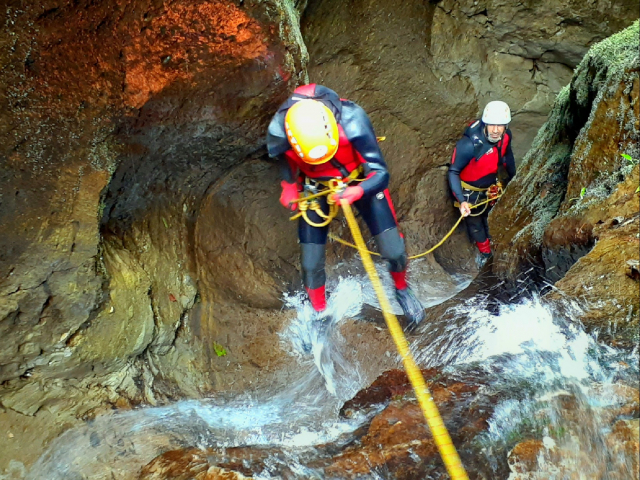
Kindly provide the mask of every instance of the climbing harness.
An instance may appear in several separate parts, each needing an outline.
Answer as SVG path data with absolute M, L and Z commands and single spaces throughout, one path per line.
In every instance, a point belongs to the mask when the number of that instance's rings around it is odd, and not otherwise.
M 343 191 L 350 183 L 365 181 L 362 177 L 363 172 L 362 165 L 352 171 L 348 176 L 343 179 L 317 180 L 312 181 L 309 177 L 305 177 L 303 190 L 300 194 L 299 198 L 290 202 L 298 204 L 298 213 L 290 217 L 290 220 L 295 220 L 301 217 L 310 225 L 314 227 L 326 227 L 336 217 L 339 212 L 339 207 L 333 199 L 331 194 Z M 322 208 L 318 199 L 323 196 L 327 196 L 327 203 L 329 206 L 329 212 L 325 213 Z M 323 221 L 315 222 L 309 218 L 308 211 L 315 212 Z M 387 139 L 385 135 L 376 137 L 377 142 L 381 142 Z
M 319 192 L 308 189 L 311 193 L 307 194 L 306 190 L 302 192 L 300 197 L 292 202 L 298 204 L 300 212 L 290 217 L 290 220 L 295 220 L 301 217 L 313 227 L 323 227 L 329 224 L 338 214 L 339 208 L 332 199 L 332 194 L 341 192 L 349 183 L 363 180 L 358 178 L 360 172 L 356 169 L 345 179 L 332 179 L 328 181 L 316 181 L 327 188 Z M 485 189 L 471 186 L 463 182 L 463 188 L 480 192 L 488 192 L 488 198 L 471 206 L 471 210 L 483 206 L 483 210 L 470 216 L 477 216 L 482 215 L 489 205 L 495 203 L 503 194 L 503 188 L 500 182 Z M 431 253 L 441 246 L 452 235 L 463 219 L 462 214 L 446 235 L 435 245 L 427 251 L 407 257 L 411 260 L 423 257 Z M 325 215 L 317 199 L 323 196 L 328 196 L 327 201 L 330 207 L 329 213 Z M 341 244 L 356 249 L 360 249 L 355 245 L 329 233 L 329 238 Z M 315 212 L 325 221 L 318 223 L 314 222 L 308 218 L 307 211 L 310 209 Z M 371 255 L 380 256 L 380 254 L 366 249 L 367 253 Z M 459 207 L 459 203 L 455 201 L 454 206 Z
M 372 259 L 366 247 L 363 237 L 348 200 L 341 199 L 340 203 L 363 262 L 366 271 L 372 283 L 380 304 L 384 317 L 397 349 L 400 355 L 426 421 L 448 472 L 453 480 L 468 480 L 468 477 L 436 405 L 431 395 L 420 370 L 416 365 L 401 327 L 397 319 L 393 313 Z
M 298 204 L 299 212 L 291 217 L 290 220 L 295 220 L 301 217 L 310 225 L 314 227 L 323 227 L 328 225 L 336 217 L 339 212 L 339 207 L 333 199 L 331 194 L 344 190 L 349 184 L 354 182 L 363 181 L 360 177 L 362 173 L 362 168 L 357 168 L 350 173 L 345 179 L 338 179 L 334 178 L 327 181 L 317 180 L 311 181 L 307 176 L 300 197 L 292 202 Z M 329 206 L 329 212 L 325 213 L 322 208 L 318 199 L 323 196 L 327 196 L 327 203 Z M 311 210 L 324 220 L 320 222 L 315 222 L 310 219 L 307 212 Z
M 487 188 L 482 188 L 473 186 L 461 180 L 461 185 L 463 189 L 471 191 L 480 192 L 486 193 L 487 197 L 487 201 L 479 202 L 470 208 L 476 208 L 477 206 L 484 205 L 484 208 L 479 212 L 469 216 L 480 216 L 486 211 L 489 206 L 493 206 L 497 200 L 497 199 L 501 197 L 503 193 L 503 188 L 502 183 L 498 181 L 497 183 Z M 454 201 L 453 205 L 457 208 L 461 207 L 459 201 Z

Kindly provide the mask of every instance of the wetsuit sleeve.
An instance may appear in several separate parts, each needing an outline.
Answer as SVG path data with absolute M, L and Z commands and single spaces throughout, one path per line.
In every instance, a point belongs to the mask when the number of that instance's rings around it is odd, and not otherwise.
M 284 154 L 291 148 L 284 129 L 284 120 L 287 109 L 280 108 L 276 114 L 272 119 L 268 128 L 267 139 L 267 149 L 270 158 L 275 158 L 280 170 L 282 179 L 289 183 L 294 183 L 297 179 L 297 167 L 291 164 Z
M 363 188 L 365 196 L 366 195 L 385 190 L 388 186 L 389 180 L 389 175 L 388 170 L 377 141 L 376 135 L 370 120 L 365 112 L 361 107 L 354 103 L 349 101 L 343 101 L 341 124 L 350 143 L 360 155 L 364 161 L 364 173 L 367 179 L 359 184 Z
M 287 139 L 284 127 L 284 121 L 287 110 L 279 109 L 270 122 L 267 135 L 267 148 L 269 157 L 274 158 L 283 154 L 291 148 Z
M 288 183 L 293 183 L 297 181 L 298 177 L 298 171 L 297 167 L 292 162 L 287 159 L 285 155 L 280 155 L 276 157 L 276 161 L 280 170 L 281 178 Z
M 452 160 L 449 167 L 448 176 L 449 184 L 453 194 L 458 201 L 464 199 L 461 182 L 460 175 L 464 169 L 474 157 L 474 150 L 472 141 L 468 137 L 464 137 L 458 141 L 452 155 Z
M 505 180 L 505 185 L 509 183 L 510 180 L 514 177 L 516 173 L 516 169 L 515 160 L 512 150 L 512 144 L 513 136 L 510 131 L 508 131 L 509 137 L 509 141 L 505 155 L 503 161 L 509 178 Z

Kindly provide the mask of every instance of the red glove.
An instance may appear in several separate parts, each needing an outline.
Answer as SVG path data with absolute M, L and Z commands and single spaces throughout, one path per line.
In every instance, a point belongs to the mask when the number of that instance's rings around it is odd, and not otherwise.
M 346 188 L 342 193 L 338 194 L 339 193 L 333 194 L 332 198 L 335 202 L 339 204 L 341 199 L 347 200 L 350 205 L 361 198 L 365 192 L 361 186 L 352 186 Z
M 293 211 L 297 210 L 297 204 L 292 202 L 298 198 L 298 188 L 296 183 L 289 183 L 283 180 L 281 181 L 282 191 L 280 198 L 280 202 L 284 207 L 292 210 Z

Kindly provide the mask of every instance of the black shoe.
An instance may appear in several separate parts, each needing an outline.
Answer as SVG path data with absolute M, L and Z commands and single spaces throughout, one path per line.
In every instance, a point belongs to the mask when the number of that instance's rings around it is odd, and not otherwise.
M 476 258 L 476 265 L 478 269 L 482 269 L 488 262 L 493 256 L 493 253 L 488 253 L 478 252 L 478 254 Z
M 329 314 L 325 311 L 318 313 L 313 321 L 313 325 L 314 329 L 318 332 L 318 336 L 321 337 L 325 335 L 329 329 L 333 321 L 333 317 Z
M 312 351 L 314 342 L 325 338 L 333 321 L 333 317 L 325 311 L 316 313 L 315 317 L 311 321 L 311 328 L 314 333 L 310 333 L 309 337 L 302 340 L 301 346 L 304 353 L 309 355 Z
M 425 318 L 425 310 L 412 291 L 408 288 L 404 289 L 396 289 L 396 298 L 402 309 L 407 320 L 407 330 L 410 331 L 414 330 Z

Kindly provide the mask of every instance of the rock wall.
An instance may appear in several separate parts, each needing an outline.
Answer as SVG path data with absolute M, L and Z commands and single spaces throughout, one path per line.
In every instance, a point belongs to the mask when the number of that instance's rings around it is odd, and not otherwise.
M 306 51 L 300 36 L 296 6 L 289 1 L 111 0 L 103 2 L 50 0 L 45 2 L 7 1 L 0 12 L 0 69 L 0 330 L 0 428 L 3 432 L 0 473 L 11 458 L 14 466 L 32 462 L 50 439 L 79 419 L 94 416 L 100 409 L 198 395 L 217 387 L 189 312 L 195 304 L 213 296 L 199 275 L 211 276 L 208 265 L 198 264 L 197 249 L 212 249 L 213 239 L 195 239 L 196 226 L 207 188 L 248 157 L 259 157 L 269 116 L 295 85 L 305 80 Z M 276 185 L 269 192 L 271 204 L 277 205 Z
M 381 146 L 391 171 L 391 191 L 411 254 L 424 251 L 441 239 L 457 219 L 456 210 L 452 207 L 445 176 L 453 147 L 468 123 L 479 115 L 487 101 L 499 99 L 508 101 L 515 116 L 511 125 L 517 163 L 527 151 L 535 134 L 544 121 L 558 92 L 570 81 L 572 72 L 592 44 L 631 24 L 637 17 L 637 2 L 629 0 L 584 2 L 574 1 L 506 2 L 499 0 L 465 0 L 382 2 L 371 0 L 353 0 L 339 4 L 330 0 L 310 1 L 303 17 L 302 30 L 310 54 L 309 75 L 311 80 L 331 87 L 344 97 L 356 101 L 369 112 L 378 135 L 387 137 Z M 449 271 L 463 269 L 472 262 L 475 251 L 469 245 L 464 229 L 460 229 L 446 244 L 435 252 L 435 260 Z M 438 265 L 433 265 L 434 274 L 438 274 Z
M 638 21 L 632 26 L 594 46 L 578 67 L 570 84 L 560 92 L 548 121 L 539 133 L 518 174 L 490 216 L 495 248 L 494 271 L 505 277 L 513 277 L 532 264 L 539 267 L 543 278 L 556 284 L 556 296 L 564 295 L 582 302 L 586 311 L 583 319 L 590 328 L 602 331 L 603 338 L 629 345 L 637 342 L 639 307 L 638 289 L 639 223 L 638 162 L 640 158 L 638 143 L 640 124 L 638 45 Z

